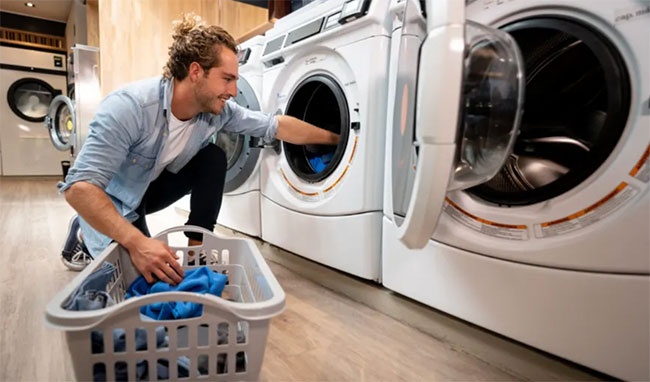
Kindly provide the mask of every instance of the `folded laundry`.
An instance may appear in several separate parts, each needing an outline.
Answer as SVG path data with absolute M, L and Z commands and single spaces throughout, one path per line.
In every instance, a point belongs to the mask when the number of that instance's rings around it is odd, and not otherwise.
M 62 307 L 67 310 L 80 311 L 101 309 L 108 306 L 113 305 L 114 302 L 106 290 L 107 286 L 114 274 L 115 268 L 111 263 L 105 262 L 99 269 L 89 275 L 73 292 L 64 302 Z
M 126 294 L 127 299 L 134 297 L 163 292 L 190 292 L 204 294 L 209 293 L 217 296 L 221 296 L 227 280 L 227 276 L 214 271 L 207 267 L 199 267 L 199 268 L 187 271 L 182 282 L 175 286 L 159 281 L 152 285 L 148 284 L 142 276 L 138 277 L 129 287 Z M 141 307 L 141 313 L 156 320 L 162 320 L 179 319 L 197 317 L 202 315 L 203 305 L 191 302 L 174 301 L 151 304 Z

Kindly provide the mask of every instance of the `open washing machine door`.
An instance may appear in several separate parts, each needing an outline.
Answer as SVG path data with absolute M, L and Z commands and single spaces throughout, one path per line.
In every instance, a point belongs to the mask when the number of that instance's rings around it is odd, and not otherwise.
M 436 227 L 448 191 L 469 188 L 489 180 L 500 170 L 512 151 L 521 119 L 524 90 L 523 64 L 520 51 L 515 42 L 507 33 L 465 20 L 465 3 L 451 0 L 429 0 L 425 2 L 427 18 L 427 35 L 423 41 L 408 32 L 409 20 L 416 18 L 424 11 L 415 0 L 407 0 L 404 12 L 404 25 L 400 41 L 392 130 L 392 187 L 393 217 L 399 238 L 408 248 L 423 248 L 431 237 Z
M 215 143 L 226 152 L 227 162 L 227 170 L 224 191 L 226 193 L 233 192 L 238 188 L 252 175 L 258 160 L 260 154 L 261 148 L 255 143 L 255 139 L 247 135 L 233 133 L 225 131 L 219 131 L 216 136 Z M 260 110 L 259 102 L 256 94 L 254 90 L 247 80 L 241 75 L 237 85 L 238 93 L 234 100 L 238 105 L 256 111 Z
M 54 98 L 50 104 L 45 120 L 45 124 L 49 132 L 50 138 L 55 148 L 62 151 L 68 150 L 72 148 L 75 140 L 76 128 L 76 121 L 74 105 L 74 101 L 70 98 L 63 95 L 59 95 Z

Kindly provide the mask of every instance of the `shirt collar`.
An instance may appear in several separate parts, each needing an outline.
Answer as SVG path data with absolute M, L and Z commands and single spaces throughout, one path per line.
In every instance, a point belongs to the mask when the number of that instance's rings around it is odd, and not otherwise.
M 173 77 L 168 79 L 168 78 L 163 77 L 161 83 L 161 87 L 163 102 L 163 110 L 166 117 L 169 117 L 168 111 L 171 110 L 171 103 L 173 95 L 174 79 Z

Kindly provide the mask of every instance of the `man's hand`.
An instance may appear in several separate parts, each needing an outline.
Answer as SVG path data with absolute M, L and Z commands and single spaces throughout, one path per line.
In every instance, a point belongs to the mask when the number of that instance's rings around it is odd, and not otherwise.
M 176 285 L 181 282 L 184 275 L 183 269 L 178 262 L 178 256 L 170 249 L 168 245 L 160 241 L 143 236 L 143 237 L 134 243 L 126 247 L 136 268 L 144 277 L 149 284 L 155 281 L 154 275 L 160 280 L 171 285 Z

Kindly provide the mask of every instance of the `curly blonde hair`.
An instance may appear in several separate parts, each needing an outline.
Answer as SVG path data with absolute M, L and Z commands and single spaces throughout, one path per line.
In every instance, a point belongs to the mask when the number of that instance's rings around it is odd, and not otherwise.
M 196 62 L 206 71 L 221 64 L 220 59 L 220 54 L 223 46 L 237 54 L 237 44 L 231 35 L 221 27 L 215 25 L 207 26 L 198 15 L 190 14 L 183 14 L 182 19 L 173 22 L 173 42 L 169 49 L 169 58 L 164 68 L 163 76 L 167 78 L 173 77 L 179 80 L 183 80 L 188 75 L 189 67 L 192 62 Z

